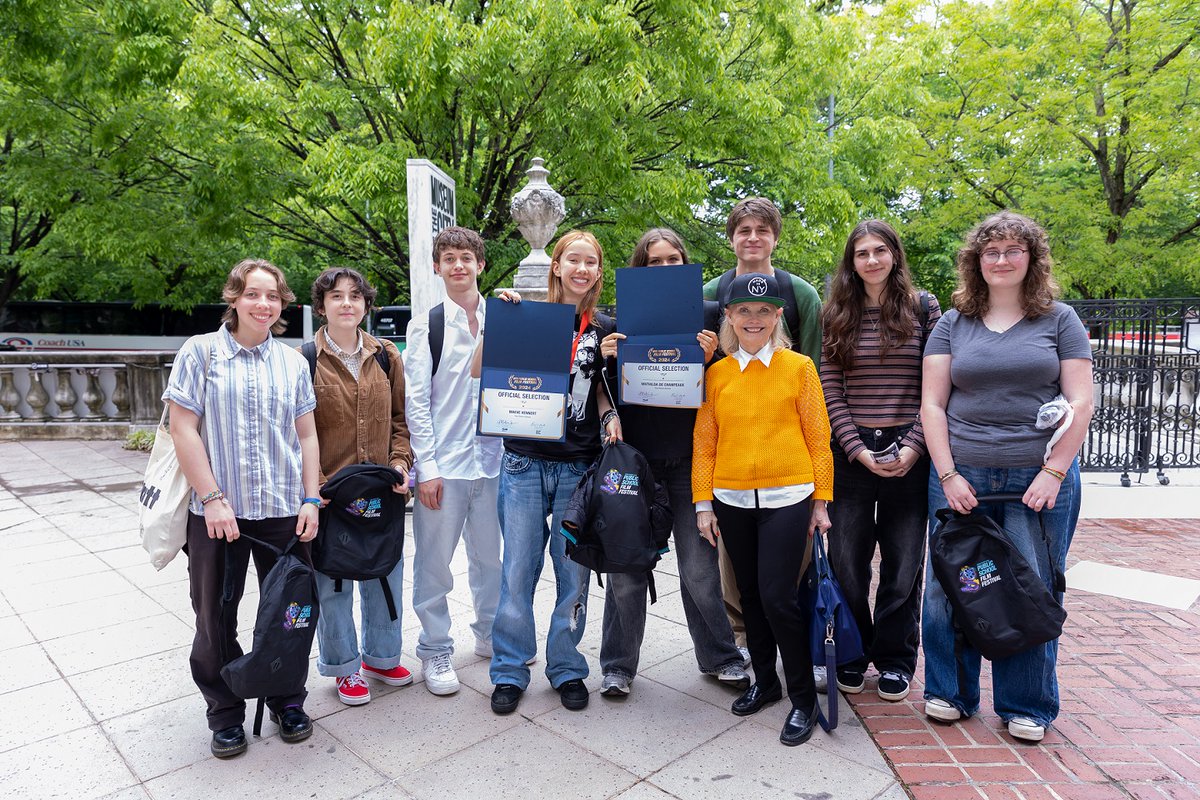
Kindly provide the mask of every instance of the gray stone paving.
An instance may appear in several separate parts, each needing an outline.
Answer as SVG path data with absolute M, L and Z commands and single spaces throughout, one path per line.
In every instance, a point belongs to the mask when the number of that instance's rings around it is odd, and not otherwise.
M 310 670 L 308 710 L 316 722 L 314 737 L 299 745 L 282 744 L 270 722 L 245 755 L 224 763 L 210 756 L 202 701 L 190 678 L 187 659 L 192 628 L 184 557 L 156 573 L 141 550 L 134 508 L 146 455 L 123 451 L 115 442 L 0 442 L 0 782 L 0 798 L 109 798 L 118 800 L 244 796 L 257 798 L 624 798 L 826 798 L 841 800 L 900 800 L 907 795 L 856 716 L 842 704 L 842 726 L 831 736 L 818 731 L 808 746 L 784 748 L 777 739 L 785 710 L 782 703 L 744 720 L 728 713 L 734 694 L 697 673 L 686 630 L 672 557 L 658 566 L 659 603 L 651 607 L 639 676 L 628 700 L 613 702 L 596 694 L 603 591 L 593 584 L 583 648 L 591 666 L 592 702 L 584 712 L 566 712 L 535 664 L 534 681 L 515 715 L 497 718 L 489 709 L 488 664 L 470 653 L 469 600 L 461 548 L 455 571 L 460 581 L 451 597 L 455 639 L 468 645 L 454 660 L 463 688 L 452 697 L 435 697 L 424 689 L 414 650 L 418 623 L 407 607 L 412 575 L 405 578 L 405 663 L 418 678 L 413 686 L 396 689 L 372 683 L 373 702 L 353 709 L 338 702 L 331 682 Z M 542 630 L 552 601 L 553 577 L 547 569 L 535 600 Z M 247 633 L 254 625 L 247 611 L 239 627 Z M 257 596 L 250 590 L 243 608 L 253 608 Z

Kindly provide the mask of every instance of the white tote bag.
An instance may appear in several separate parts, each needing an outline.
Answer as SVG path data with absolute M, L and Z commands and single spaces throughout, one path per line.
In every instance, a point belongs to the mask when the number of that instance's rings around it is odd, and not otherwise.
M 139 522 L 144 550 L 149 554 L 151 564 L 158 570 L 165 568 L 181 550 L 186 541 L 187 513 L 192 490 L 179 464 L 173 440 L 167 426 L 169 404 L 166 404 L 155 434 L 155 438 L 139 498 Z M 209 352 L 206 373 L 211 364 L 215 336 L 208 341 Z
M 139 500 L 139 520 L 143 546 L 149 555 L 151 564 L 161 571 L 179 553 L 186 541 L 187 514 L 191 488 L 179 464 L 171 434 L 166 426 L 167 410 L 165 409 L 158 425 Z

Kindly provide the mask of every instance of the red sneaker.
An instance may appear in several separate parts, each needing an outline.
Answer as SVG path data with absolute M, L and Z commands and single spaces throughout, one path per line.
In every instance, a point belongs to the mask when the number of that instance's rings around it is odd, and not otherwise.
M 354 706 L 368 703 L 371 699 L 370 688 L 358 671 L 348 676 L 335 678 L 339 698 L 344 704 Z
M 413 677 L 410 671 L 401 665 L 392 668 L 387 670 L 382 670 L 370 667 L 364 663 L 362 666 L 362 673 L 366 676 L 392 686 L 405 686 L 413 683 Z

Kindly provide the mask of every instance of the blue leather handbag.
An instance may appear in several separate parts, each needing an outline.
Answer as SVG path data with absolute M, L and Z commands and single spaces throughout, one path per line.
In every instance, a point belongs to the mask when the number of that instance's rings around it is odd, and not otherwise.
M 811 609 L 810 646 L 814 665 L 825 664 L 830 688 L 835 687 L 836 666 L 860 659 L 864 653 L 861 636 L 826 554 L 824 536 L 819 531 L 814 534 L 811 562 L 802 582 L 803 608 Z M 829 692 L 829 713 L 828 718 L 818 709 L 818 719 L 824 730 L 829 731 L 837 727 L 838 692 L 834 690 Z

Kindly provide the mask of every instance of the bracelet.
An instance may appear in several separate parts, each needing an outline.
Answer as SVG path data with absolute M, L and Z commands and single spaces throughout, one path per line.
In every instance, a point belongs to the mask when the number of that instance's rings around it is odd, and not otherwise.
M 319 508 L 321 505 L 321 498 L 315 497 L 306 497 L 302 499 L 302 504 L 313 504 Z
M 956 469 L 952 469 L 940 475 L 939 476 L 939 482 L 943 484 L 952 477 L 960 475 L 960 473 Z
M 606 428 L 609 423 L 615 418 L 619 419 L 619 415 L 617 411 L 613 409 L 610 409 L 605 412 L 601 419 L 601 427 Z
M 1057 470 L 1043 464 L 1041 471 L 1048 473 L 1061 482 L 1066 478 L 1066 473 Z
M 216 500 L 225 499 L 225 493 L 218 489 L 207 494 L 200 498 L 200 502 L 202 506 L 206 505 L 211 502 Z

